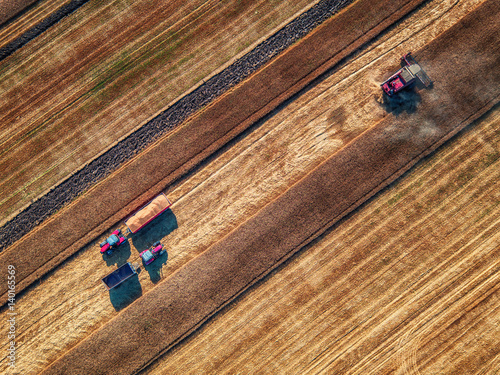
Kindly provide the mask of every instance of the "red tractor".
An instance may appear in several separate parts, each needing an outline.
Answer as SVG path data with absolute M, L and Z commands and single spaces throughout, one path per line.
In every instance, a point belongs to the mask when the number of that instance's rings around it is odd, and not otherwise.
M 116 229 L 104 242 L 100 243 L 101 250 L 100 248 L 101 255 L 102 254 L 106 253 L 105 254 L 109 256 L 112 255 L 113 251 L 120 245 L 126 242 L 126 240 L 121 233 L 121 229 Z
M 141 257 L 145 265 L 149 265 L 151 263 L 160 256 L 167 252 L 164 248 L 163 250 L 163 246 L 159 241 L 155 243 L 154 243 L 152 247 L 140 253 L 140 257 Z
M 401 57 L 401 62 L 402 68 L 397 72 L 381 84 L 384 93 L 391 97 L 404 89 L 412 86 L 418 79 L 425 87 L 429 87 L 432 83 L 429 78 L 418 63 L 414 59 L 410 52 Z

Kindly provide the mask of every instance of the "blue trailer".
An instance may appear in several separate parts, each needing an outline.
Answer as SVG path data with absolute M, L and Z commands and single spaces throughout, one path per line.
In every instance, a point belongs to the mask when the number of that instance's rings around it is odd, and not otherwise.
M 117 269 L 110 274 L 103 278 L 102 281 L 108 290 L 115 288 L 129 278 L 136 274 L 136 269 L 128 262 Z

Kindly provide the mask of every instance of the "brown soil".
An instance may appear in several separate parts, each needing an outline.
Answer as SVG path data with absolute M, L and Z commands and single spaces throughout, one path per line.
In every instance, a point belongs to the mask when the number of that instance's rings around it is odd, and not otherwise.
M 260 278 L 319 235 L 334 222 L 352 210 L 413 165 L 420 159 L 498 102 L 500 77 L 493 68 L 498 65 L 498 48 L 499 32 L 495 22 L 500 6 L 488 0 L 473 13 L 419 52 L 420 61 L 434 79 L 435 85 L 431 91 L 421 93 L 422 99 L 417 112 L 387 117 L 327 160 L 298 183 L 222 240 L 193 260 L 136 302 L 48 369 L 47 373 L 105 372 L 109 370 L 127 372 L 144 366 L 188 334 Z M 369 342 L 339 364 L 339 371 L 358 357 L 355 353 L 373 349 L 373 342 Z M 105 351 L 99 349 L 116 339 L 124 346 Z M 450 56 L 456 56 L 453 70 L 449 69 Z M 375 330 L 375 337 L 385 337 L 387 332 Z M 491 51 L 491 56 L 484 56 L 480 51 Z
M 406 1 L 387 2 L 370 8 L 384 21 L 378 22 L 370 12 L 366 12 L 362 0 L 356 3 L 331 21 L 326 23 L 305 39 L 239 86 L 223 97 L 199 115 L 172 134 L 162 140 L 97 186 L 46 223 L 9 248 L 0 255 L 0 260 L 6 264 L 15 264 L 19 270 L 17 288 L 21 290 L 57 265 L 112 225 L 125 217 L 134 209 L 162 190 L 184 173 L 232 139 L 287 98 L 360 46 L 365 43 L 420 4 L 422 0 Z M 364 27 L 355 27 L 345 30 L 344 24 L 354 25 L 354 20 Z M 5 287 L 2 287 L 2 301 L 6 301 Z M 167 162 L 156 155 L 169 155 Z M 331 34 L 342 36 L 338 38 L 330 38 Z M 300 62 L 292 65 L 293 58 Z M 315 49 L 312 55 L 310 45 Z

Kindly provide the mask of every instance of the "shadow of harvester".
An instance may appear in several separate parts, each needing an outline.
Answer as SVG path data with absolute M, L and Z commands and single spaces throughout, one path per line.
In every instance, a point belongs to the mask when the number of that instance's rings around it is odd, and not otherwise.
M 391 97 L 384 93 L 383 94 L 383 100 L 380 104 L 384 109 L 387 113 L 392 113 L 397 116 L 405 112 L 410 114 L 415 112 L 418 106 L 421 101 L 421 97 L 419 93 L 412 88 L 406 89 L 398 93 Z

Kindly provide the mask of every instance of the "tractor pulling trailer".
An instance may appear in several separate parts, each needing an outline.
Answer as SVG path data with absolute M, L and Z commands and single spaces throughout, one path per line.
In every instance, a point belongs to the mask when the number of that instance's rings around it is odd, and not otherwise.
M 127 228 L 125 235 L 136 233 L 171 207 L 172 204 L 163 192 L 138 210 L 124 222 Z M 136 274 L 136 269 L 130 263 L 126 263 L 102 279 L 108 290 L 113 289 L 126 280 Z M 100 245 L 101 249 L 100 252 L 109 256 L 113 254 L 117 247 L 126 242 L 126 238 L 122 234 L 121 230 L 117 229 L 103 242 Z M 147 266 L 160 256 L 166 252 L 160 242 L 157 242 L 149 249 L 142 251 L 139 255 Z
M 162 193 L 154 198 L 154 199 L 142 207 L 125 221 L 125 225 L 127 226 L 126 234 L 134 234 L 144 227 L 157 217 L 170 208 L 172 204 L 166 196 Z M 122 234 L 121 230 L 117 228 L 104 242 L 100 243 L 100 252 L 109 256 L 111 256 L 116 249 L 122 244 L 126 242 L 126 238 Z

